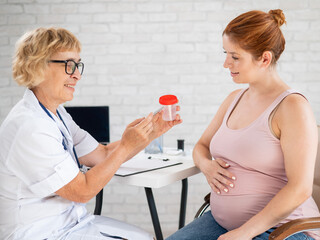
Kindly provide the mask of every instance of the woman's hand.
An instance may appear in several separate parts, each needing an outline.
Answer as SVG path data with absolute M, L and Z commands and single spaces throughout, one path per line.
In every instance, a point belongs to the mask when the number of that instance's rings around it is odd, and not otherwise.
M 153 114 L 151 113 L 145 118 L 143 118 L 137 119 L 128 125 L 124 132 L 120 141 L 120 145 L 124 146 L 125 150 L 126 149 L 129 156 L 140 151 L 141 150 L 150 142 L 150 134 L 153 130 L 153 122 L 152 124 Z
M 231 166 L 224 161 L 224 160 L 217 158 L 218 159 L 208 161 L 204 169 L 203 167 L 203 172 L 212 190 L 218 194 L 220 194 L 222 190 L 223 191 L 227 193 L 229 191 L 229 187 L 233 188 L 234 186 L 234 180 L 236 180 L 236 177 L 226 169 L 230 167 Z
M 166 132 L 174 126 L 178 124 L 182 123 L 182 121 L 179 114 L 177 114 L 175 120 L 171 121 L 164 121 L 162 118 L 163 110 L 153 116 L 152 123 L 153 121 L 153 131 L 151 136 L 153 140 L 154 139 L 160 136 Z M 180 110 L 180 106 L 176 106 L 176 111 L 178 111 Z

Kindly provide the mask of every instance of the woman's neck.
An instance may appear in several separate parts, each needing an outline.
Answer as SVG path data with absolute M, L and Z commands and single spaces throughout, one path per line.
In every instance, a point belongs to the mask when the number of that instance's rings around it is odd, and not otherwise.
M 55 103 L 55 101 L 52 101 L 49 96 L 51 95 L 45 93 L 41 88 L 37 88 L 37 87 L 30 90 L 35 94 L 35 95 L 39 102 L 47 109 L 55 115 L 57 116 L 57 109 L 59 105 L 60 104 Z
M 255 81 L 250 83 L 249 84 L 249 89 L 251 93 L 251 94 L 258 95 L 267 95 L 271 94 L 271 95 L 277 92 L 282 92 L 290 88 L 286 83 L 282 81 L 276 70 L 270 70 L 258 77 L 260 78 Z

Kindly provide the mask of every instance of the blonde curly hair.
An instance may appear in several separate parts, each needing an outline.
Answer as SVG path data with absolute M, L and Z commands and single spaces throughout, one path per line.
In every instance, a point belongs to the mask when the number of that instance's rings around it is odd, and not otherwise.
M 26 33 L 17 41 L 15 53 L 13 60 L 13 77 L 19 85 L 25 86 L 30 89 L 31 89 L 40 84 L 45 78 L 45 72 L 48 66 L 48 62 L 52 55 L 59 51 L 74 51 L 81 52 L 81 45 L 79 41 L 72 33 L 65 29 L 61 28 L 53 28 L 55 27 L 45 28 L 42 27 Z

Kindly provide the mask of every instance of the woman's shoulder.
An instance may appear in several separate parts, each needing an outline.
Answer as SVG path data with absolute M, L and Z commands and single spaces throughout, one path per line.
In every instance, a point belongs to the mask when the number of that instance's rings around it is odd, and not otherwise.
M 227 97 L 228 98 L 230 98 L 230 100 L 234 100 L 237 95 L 241 92 L 245 91 L 247 89 L 237 89 L 235 90 L 230 93 L 229 94 Z
M 293 92 L 285 97 L 279 105 L 279 107 L 278 111 L 281 113 L 285 114 L 289 114 L 290 112 L 294 114 L 297 114 L 305 112 L 309 107 L 310 109 L 310 105 L 306 97 L 300 93 L 298 92 L 293 91 Z
M 301 93 L 295 92 L 292 93 L 285 97 L 279 105 L 274 117 L 277 122 L 278 122 L 280 126 L 286 124 L 290 122 L 292 123 L 296 122 L 298 124 L 303 124 L 306 120 L 307 118 L 311 120 L 313 118 L 314 118 L 313 112 L 309 103 L 305 96 L 304 97 Z
M 235 100 L 239 94 L 243 91 L 245 90 L 243 89 L 237 89 L 228 94 L 228 95 L 224 100 L 220 106 L 213 120 L 216 122 L 222 123 L 222 119 L 223 119 L 228 110 L 228 109 Z
M 225 108 L 228 108 L 231 104 L 241 92 L 242 92 L 246 89 L 239 89 L 235 90 L 228 94 L 228 95 L 224 100 L 221 106 Z
M 57 130 L 59 132 L 54 121 L 46 115 L 40 111 L 33 107 L 27 105 L 23 105 L 13 109 L 13 110 L 8 117 L 7 125 L 9 126 L 19 134 L 32 136 L 37 133 L 52 134 L 57 134 Z

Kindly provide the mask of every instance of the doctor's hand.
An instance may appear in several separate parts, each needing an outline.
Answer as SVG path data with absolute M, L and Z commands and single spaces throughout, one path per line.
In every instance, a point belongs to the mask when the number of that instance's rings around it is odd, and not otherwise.
M 227 169 L 231 166 L 224 161 L 224 160 L 218 158 L 214 160 L 207 161 L 207 165 L 203 168 L 203 172 L 211 188 L 215 193 L 220 194 L 222 191 L 226 193 L 229 192 L 229 187 L 233 188 L 234 186 L 234 181 L 236 178 L 234 174 L 227 170 Z
M 140 151 L 148 145 L 150 141 L 150 136 L 149 136 L 153 130 L 153 125 L 152 121 L 153 115 L 151 112 L 146 118 L 141 118 L 137 119 L 128 125 L 125 130 L 120 141 L 120 146 L 123 146 L 126 150 L 128 154 L 130 157 L 134 155 Z
M 164 121 L 162 117 L 163 111 L 162 109 L 161 111 L 154 115 L 152 120 L 153 124 L 153 130 L 151 136 L 152 140 L 160 136 L 169 130 L 174 126 L 182 123 L 182 119 L 181 119 L 179 114 L 177 114 L 175 120 L 171 121 Z M 176 106 L 176 111 L 178 111 L 180 110 L 180 106 Z

